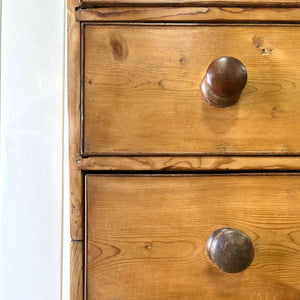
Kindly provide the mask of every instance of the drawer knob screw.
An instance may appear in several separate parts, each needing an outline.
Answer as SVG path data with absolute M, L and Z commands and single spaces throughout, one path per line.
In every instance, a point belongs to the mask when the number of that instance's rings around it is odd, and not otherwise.
M 252 261 L 254 256 L 254 248 L 251 239 L 244 233 L 238 230 L 230 228 L 221 228 L 212 233 L 208 240 L 207 245 L 207 251 L 208 255 L 211 260 L 217 267 L 225 272 L 230 273 L 237 273 L 242 271 L 248 268 Z
M 203 79 L 200 86 L 202 94 L 205 100 L 210 104 L 217 107 L 224 107 L 229 106 L 237 102 L 246 84 L 247 80 L 247 72 L 245 67 L 242 62 L 233 57 L 225 56 L 219 58 L 215 60 L 208 66 L 205 77 Z

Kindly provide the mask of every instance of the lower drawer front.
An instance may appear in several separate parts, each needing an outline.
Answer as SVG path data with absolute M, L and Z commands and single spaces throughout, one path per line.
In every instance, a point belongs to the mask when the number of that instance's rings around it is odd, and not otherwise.
M 300 299 L 300 177 L 295 175 L 231 176 L 224 175 L 178 176 L 118 176 L 86 175 L 86 210 L 87 214 L 86 233 L 87 240 L 86 279 L 87 299 L 126 299 L 130 300 L 157 299 Z M 231 227 L 242 231 L 250 237 L 256 250 L 251 266 L 241 273 L 231 274 L 220 271 L 209 259 L 206 252 L 207 240 L 214 231 L 223 227 Z

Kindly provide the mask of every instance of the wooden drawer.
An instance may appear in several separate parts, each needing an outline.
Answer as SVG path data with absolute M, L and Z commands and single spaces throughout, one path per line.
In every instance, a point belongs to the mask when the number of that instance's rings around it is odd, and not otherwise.
M 172 155 L 199 154 L 211 155 L 236 154 L 277 154 L 300 154 L 300 139 L 295 138 L 299 135 L 300 121 L 299 115 L 300 107 L 300 29 L 297 25 L 257 26 L 177 24 L 153 25 L 142 24 L 120 25 L 91 24 L 85 23 L 82 33 L 83 39 L 83 73 L 84 77 L 83 94 L 82 154 L 87 155 L 133 155 L 168 154 Z M 200 90 L 200 84 L 208 66 L 213 60 L 222 56 L 233 56 L 243 62 L 248 72 L 248 81 L 239 101 L 234 105 L 224 108 L 212 107 L 203 100 Z
M 155 299 L 272 299 L 292 300 L 300 299 L 300 180 L 299 175 L 255 175 L 148 176 L 116 176 L 86 175 L 86 247 L 87 252 L 86 281 L 87 299 L 128 299 L 132 300 Z M 216 268 L 208 258 L 206 252 L 207 240 L 212 232 L 223 227 L 231 227 L 245 232 L 253 242 L 255 250 L 254 260 L 248 269 L 240 273 L 234 274 L 225 273 Z

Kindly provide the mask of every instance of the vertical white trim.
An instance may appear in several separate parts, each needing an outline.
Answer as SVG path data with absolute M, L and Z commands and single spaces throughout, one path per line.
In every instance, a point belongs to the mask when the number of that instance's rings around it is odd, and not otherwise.
M 65 0 L 40 1 L 32 0 L 3 1 L 2 13 L 1 48 L 1 175 L 0 256 L 0 279 L 2 286 L 0 290 L 0 299 L 12 300 L 16 299 L 29 300 L 61 300 L 62 296 L 63 219 L 63 172 L 64 138 L 63 134 L 64 114 L 64 88 L 63 84 L 64 76 Z
M 70 274 L 69 276 L 70 264 L 70 243 L 68 237 L 68 230 L 69 226 L 64 222 L 68 220 L 67 214 L 69 214 L 68 203 L 65 201 L 68 200 L 68 187 L 66 184 L 65 176 L 68 176 L 68 172 L 64 172 L 68 169 L 68 132 L 66 131 L 68 122 L 68 118 L 67 113 L 68 109 L 67 76 L 67 0 L 64 0 L 64 31 L 63 37 L 64 41 L 63 46 L 63 93 L 62 126 L 62 190 L 62 212 L 61 247 L 61 300 L 65 300 L 70 299 L 69 286 L 69 282 Z
M 2 47 L 2 0 L 0 0 L 0 288 L 0 292 L 3 288 L 3 278 L 1 278 L 5 275 L 1 271 L 3 268 L 2 261 L 1 257 L 3 256 L 2 253 L 2 245 L 1 247 L 2 235 L 1 225 L 2 223 L 2 204 L 3 198 L 2 200 L 3 190 L 3 185 L 2 187 L 3 179 L 3 172 L 1 172 L 3 168 L 2 159 L 2 116 L 1 112 L 2 104 L 2 79 L 1 81 L 2 75 L 2 57 L 1 53 Z
M 69 130 L 68 121 L 68 84 L 67 69 L 68 71 L 67 57 L 68 53 L 67 52 L 68 47 L 67 46 L 67 23 L 67 1 L 65 0 L 65 12 L 64 45 L 64 135 L 63 144 L 64 148 L 63 155 L 64 162 L 63 171 L 63 237 L 62 246 L 63 250 L 62 257 L 62 300 L 70 300 L 70 241 L 71 243 L 70 234 L 69 198 L 69 143 L 68 134 Z

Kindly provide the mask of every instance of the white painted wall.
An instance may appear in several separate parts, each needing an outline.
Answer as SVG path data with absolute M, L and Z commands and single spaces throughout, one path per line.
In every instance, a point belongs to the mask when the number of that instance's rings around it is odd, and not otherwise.
M 62 257 L 68 258 L 68 249 L 63 253 L 63 244 L 68 245 L 68 230 L 63 231 L 63 202 L 64 186 L 63 182 L 64 172 L 63 164 L 64 150 L 64 46 L 65 0 L 2 0 L 1 61 L 1 171 L 0 232 L 0 299 L 11 300 L 54 300 L 68 297 L 67 289 L 62 291 Z M 63 273 L 68 282 L 67 267 Z M 66 238 L 64 244 L 63 234 Z

